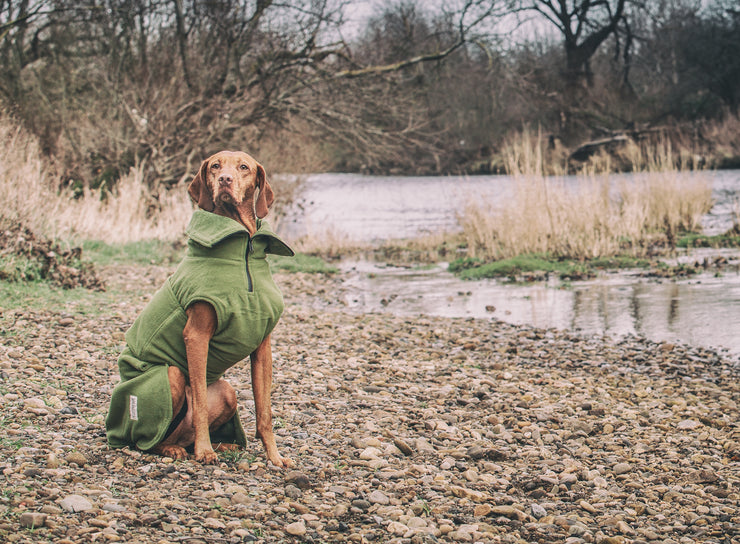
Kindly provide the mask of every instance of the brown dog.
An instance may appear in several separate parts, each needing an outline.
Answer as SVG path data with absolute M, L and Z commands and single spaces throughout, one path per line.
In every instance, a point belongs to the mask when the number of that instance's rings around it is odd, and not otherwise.
M 240 308 L 224 309 L 206 295 L 198 294 L 188 297 L 177 294 L 184 289 L 171 278 L 163 289 L 192 302 L 182 303 L 166 312 L 159 311 L 158 321 L 131 327 L 137 331 L 127 333 L 127 348 L 119 359 L 122 380 L 119 394 L 114 390 L 108 426 L 109 443 L 116 447 L 128 441 L 140 448 L 178 459 L 188 457 L 185 448 L 193 446 L 195 459 L 207 463 L 215 462 L 218 456 L 212 445 L 210 433 L 236 417 L 239 429 L 236 394 L 233 388 L 220 377 L 224 370 L 249 353 L 251 361 L 251 375 L 256 415 L 256 434 L 262 441 L 269 461 L 279 467 L 290 467 L 292 462 L 278 453 L 272 426 L 271 402 L 272 364 L 270 333 L 282 310 L 282 299 L 269 274 L 269 268 L 264 261 L 264 252 L 292 254 L 291 250 L 278 239 L 261 220 L 268 212 L 274 197 L 263 167 L 246 153 L 223 151 L 205 159 L 189 187 L 190 196 L 201 210 L 232 219 L 244 228 L 197 210 L 194 215 L 206 222 L 216 222 L 221 232 L 225 228 L 229 233 L 225 238 L 214 243 L 213 248 L 200 245 L 198 235 L 191 234 L 191 246 L 183 264 L 190 258 L 200 269 L 213 252 L 218 263 L 233 263 L 237 275 L 246 273 L 249 293 L 263 289 L 272 293 L 267 296 L 270 301 L 279 300 L 278 309 L 270 308 L 268 303 L 261 302 L 269 316 L 258 321 L 258 332 L 247 330 L 250 341 L 243 340 L 243 334 L 222 330 L 226 325 L 258 310 Z M 159 352 L 147 357 L 145 344 L 135 339 L 138 334 L 148 334 L 156 344 L 159 335 L 149 330 L 160 327 L 161 316 L 179 312 L 184 309 L 181 324 L 165 330 L 182 330 L 180 340 L 165 339 L 164 344 L 184 344 L 186 364 L 177 360 L 177 347 L 170 363 L 164 355 L 171 399 L 171 418 L 164 426 L 159 421 L 146 440 L 135 437 L 129 430 L 123 439 L 117 429 L 134 426 L 153 410 L 143 408 L 141 395 L 129 385 L 125 402 L 118 400 L 132 377 L 141 379 L 141 372 L 133 372 L 131 368 L 148 371 L 150 362 Z M 215 272 L 200 272 L 209 280 L 224 283 L 218 276 L 228 264 L 218 264 Z M 238 244 L 237 261 L 223 247 L 229 244 Z M 127 418 L 115 420 L 114 406 L 123 406 Z M 223 363 L 218 350 L 236 354 Z M 233 444 L 219 444 L 216 450 L 230 450 L 239 447 Z M 239 344 L 240 349 L 254 350 L 247 353 L 232 350 L 228 343 Z M 261 259 L 254 255 L 259 240 L 263 240 Z M 241 300 L 253 300 L 240 293 Z M 184 267 L 182 263 L 173 277 Z M 258 280 L 259 274 L 268 276 Z

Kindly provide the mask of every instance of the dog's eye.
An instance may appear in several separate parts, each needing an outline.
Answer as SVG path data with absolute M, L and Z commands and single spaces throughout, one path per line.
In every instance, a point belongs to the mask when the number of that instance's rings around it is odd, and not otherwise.
M 245 164 L 241 164 L 240 167 L 241 170 L 249 170 L 249 166 Z
M 220 168 L 220 164 L 219 163 L 215 163 L 211 165 L 211 169 L 216 170 Z

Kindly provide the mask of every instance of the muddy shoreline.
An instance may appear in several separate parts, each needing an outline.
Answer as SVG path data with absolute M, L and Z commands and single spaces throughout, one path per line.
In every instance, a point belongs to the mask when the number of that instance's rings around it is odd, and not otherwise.
M 293 471 L 283 472 L 266 465 L 260 443 L 251 441 L 244 455 L 224 457 L 217 467 L 168 460 L 137 451 L 108 449 L 102 425 L 111 388 L 117 379 L 116 360 L 126 330 L 146 299 L 132 296 L 96 316 L 73 311 L 2 311 L 6 339 L 0 349 L 0 483 L 0 540 L 11 542 L 401 542 L 736 543 L 740 540 L 740 385 L 735 364 L 715 351 L 630 337 L 617 341 L 480 319 L 411 317 L 352 312 L 343 305 L 341 278 L 300 274 L 277 274 L 286 298 L 286 312 L 274 334 L 275 384 L 273 407 L 279 448 L 297 463 Z M 234 367 L 226 376 L 237 391 L 246 431 L 254 431 L 248 364 Z M 109 285 L 160 284 L 166 269 L 104 271 Z

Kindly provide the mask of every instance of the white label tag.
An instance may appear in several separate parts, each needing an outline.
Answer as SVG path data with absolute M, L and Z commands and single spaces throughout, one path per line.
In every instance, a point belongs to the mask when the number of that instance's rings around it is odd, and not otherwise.
M 129 414 L 131 420 L 138 420 L 138 399 L 136 396 L 130 395 L 130 399 Z

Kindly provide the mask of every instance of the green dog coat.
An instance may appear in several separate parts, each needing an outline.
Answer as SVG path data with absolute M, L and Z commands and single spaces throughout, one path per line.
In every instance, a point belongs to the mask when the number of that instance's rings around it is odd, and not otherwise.
M 283 310 L 283 298 L 271 276 L 266 254 L 293 256 L 293 252 L 271 229 L 265 221 L 258 220 L 256 233 L 251 238 L 245 227 L 232 219 L 201 210 L 195 210 L 186 232 L 189 238 L 187 253 L 175 272 L 156 293 L 126 333 L 126 345 L 118 360 L 121 381 L 113 390 L 106 425 L 108 442 L 111 447 L 133 446 L 146 451 L 162 441 L 174 416 L 167 368 L 174 365 L 189 377 L 183 332 L 187 319 L 185 310 L 196 301 L 204 301 L 212 304 L 217 316 L 217 326 L 209 345 L 206 375 L 207 384 L 214 383 L 230 368 L 253 352 L 272 331 Z M 246 446 L 246 437 L 237 413 L 233 418 L 211 434 L 212 442 L 234 443 Z

